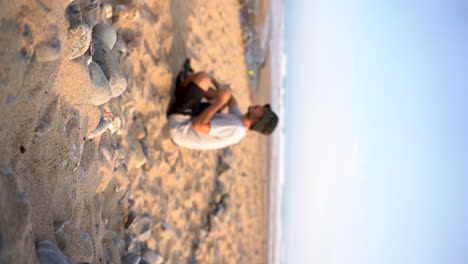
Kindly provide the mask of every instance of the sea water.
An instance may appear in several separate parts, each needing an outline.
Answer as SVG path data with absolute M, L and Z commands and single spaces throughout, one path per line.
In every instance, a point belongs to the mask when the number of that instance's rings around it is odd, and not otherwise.
M 283 0 L 240 0 L 241 7 L 240 12 L 241 22 L 245 36 L 244 42 L 246 46 L 246 63 L 253 93 L 258 95 L 261 91 L 261 99 L 269 102 L 279 117 L 279 123 L 277 129 L 270 137 L 269 178 L 269 218 L 268 263 L 273 264 L 280 264 L 281 258 L 282 238 L 281 234 L 282 220 L 282 193 L 284 182 L 284 83 L 286 72 L 286 59 L 284 49 L 284 5 Z

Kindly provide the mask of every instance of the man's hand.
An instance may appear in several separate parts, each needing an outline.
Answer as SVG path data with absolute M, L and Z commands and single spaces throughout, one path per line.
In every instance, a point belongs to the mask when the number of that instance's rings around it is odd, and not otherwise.
M 231 97 L 228 102 L 227 104 L 229 108 L 229 110 L 232 110 L 233 107 L 238 107 L 238 103 L 236 99 L 232 94 Z
M 220 103 L 224 105 L 225 104 L 229 101 L 232 95 L 232 92 L 229 86 L 227 85 L 223 85 L 218 91 L 217 97 L 217 101 L 218 99 Z
M 201 112 L 199 116 L 194 120 L 192 124 L 192 128 L 199 133 L 208 134 L 211 128 L 210 126 L 210 122 L 213 117 L 219 110 L 223 108 L 230 99 L 232 95 L 232 92 L 229 86 L 223 86 L 218 90 L 216 99 L 214 103 Z

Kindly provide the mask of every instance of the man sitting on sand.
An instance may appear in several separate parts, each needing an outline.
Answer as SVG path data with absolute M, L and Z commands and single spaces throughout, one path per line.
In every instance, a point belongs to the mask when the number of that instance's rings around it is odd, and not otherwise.
M 172 139 L 178 145 L 192 149 L 219 149 L 239 142 L 246 134 L 248 130 L 253 130 L 268 135 L 274 131 L 278 122 L 278 117 L 272 110 L 269 105 L 257 105 L 249 107 L 247 113 L 242 114 L 238 106 L 237 100 L 233 96 L 229 85 L 221 85 L 215 79 L 205 72 L 200 72 L 194 73 L 190 66 L 190 61 L 186 60 L 183 71 L 179 75 L 176 80 L 175 101 L 168 112 L 168 116 Z M 226 105 L 229 109 L 229 113 L 221 113 L 221 111 Z M 207 99 L 210 103 L 202 102 L 203 98 Z

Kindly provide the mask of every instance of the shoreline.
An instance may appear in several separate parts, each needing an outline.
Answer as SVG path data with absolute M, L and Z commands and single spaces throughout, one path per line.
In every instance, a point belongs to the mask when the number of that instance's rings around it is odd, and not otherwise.
M 270 103 L 280 119 L 278 127 L 274 134 L 265 140 L 267 147 L 265 152 L 268 157 L 266 166 L 269 181 L 268 192 L 268 243 L 267 248 L 268 254 L 267 263 L 272 264 L 279 264 L 281 255 L 281 210 L 282 188 L 282 181 L 284 166 L 283 161 L 284 137 L 282 129 L 284 120 L 283 107 L 283 89 L 282 84 L 283 80 L 282 63 L 283 65 L 282 34 L 282 2 L 278 0 L 259 0 L 259 14 L 255 26 L 260 36 L 264 38 L 259 40 L 260 45 L 265 45 L 263 48 L 267 50 L 264 64 L 259 72 L 258 85 L 253 97 L 254 102 L 262 104 L 266 103 Z

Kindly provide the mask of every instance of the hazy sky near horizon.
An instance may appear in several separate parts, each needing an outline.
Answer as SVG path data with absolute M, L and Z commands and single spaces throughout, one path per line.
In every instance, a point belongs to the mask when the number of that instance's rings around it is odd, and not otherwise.
M 468 1 L 354 0 L 285 0 L 286 27 L 285 38 L 287 58 L 286 95 L 286 197 L 284 207 L 286 211 L 286 224 L 283 232 L 286 244 L 286 263 L 291 264 L 349 264 L 420 264 L 451 264 L 466 263 L 468 256 L 468 124 Z

